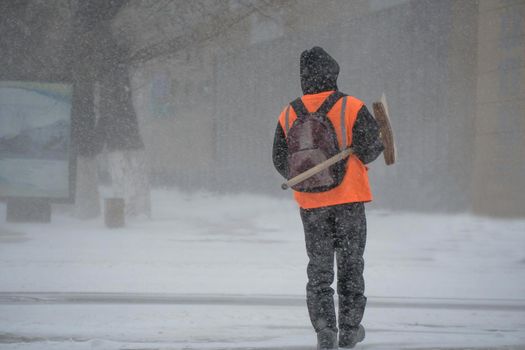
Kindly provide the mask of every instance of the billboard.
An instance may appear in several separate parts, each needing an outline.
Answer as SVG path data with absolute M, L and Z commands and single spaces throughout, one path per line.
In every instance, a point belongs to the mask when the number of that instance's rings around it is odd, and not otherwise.
M 72 158 L 70 146 L 71 122 L 71 86 L 67 84 L 11 81 L 0 81 L 0 197 L 23 197 L 61 199 L 71 199 L 72 174 L 74 169 L 70 161 Z

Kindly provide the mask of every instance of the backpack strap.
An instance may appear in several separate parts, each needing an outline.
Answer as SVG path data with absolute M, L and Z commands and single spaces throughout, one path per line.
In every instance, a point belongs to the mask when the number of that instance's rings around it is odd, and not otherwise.
M 345 119 L 346 110 L 347 96 L 343 93 L 339 91 L 335 91 L 324 101 L 317 111 L 317 113 L 326 114 L 329 112 L 338 101 L 338 100 L 342 98 L 342 102 L 340 118 L 341 132 L 342 150 L 346 149 L 347 145 L 346 132 L 346 117 Z
M 337 102 L 339 99 L 345 96 L 342 92 L 338 91 L 335 91 L 326 99 L 318 109 L 316 112 L 319 113 L 323 114 L 327 114 L 333 107 Z
M 346 129 L 346 121 L 345 114 L 346 110 L 347 96 L 344 96 L 342 102 L 340 120 L 341 129 L 342 145 L 342 150 L 345 150 L 347 146 Z
M 294 110 L 298 118 L 306 115 L 309 114 L 309 113 L 304 104 L 301 98 L 299 97 L 290 103 L 290 104 Z

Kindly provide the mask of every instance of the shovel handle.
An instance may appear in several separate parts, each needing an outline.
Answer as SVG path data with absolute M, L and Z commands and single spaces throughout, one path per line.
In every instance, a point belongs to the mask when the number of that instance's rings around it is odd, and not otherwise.
M 281 189 L 285 190 L 307 179 L 343 159 L 347 157 L 353 153 L 353 151 L 350 147 L 322 162 L 313 167 L 306 171 L 294 177 L 281 185 Z

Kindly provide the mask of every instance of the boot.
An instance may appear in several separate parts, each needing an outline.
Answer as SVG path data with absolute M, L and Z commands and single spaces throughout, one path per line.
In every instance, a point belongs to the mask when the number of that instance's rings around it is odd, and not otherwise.
M 365 337 L 365 330 L 363 326 L 359 325 L 357 329 L 343 330 L 342 328 L 339 335 L 339 347 L 347 349 L 351 349 L 355 347 L 357 343 L 362 342 Z
M 337 339 L 337 331 L 335 331 L 329 328 L 326 328 L 317 333 L 317 350 L 331 350 L 336 349 L 338 348 Z

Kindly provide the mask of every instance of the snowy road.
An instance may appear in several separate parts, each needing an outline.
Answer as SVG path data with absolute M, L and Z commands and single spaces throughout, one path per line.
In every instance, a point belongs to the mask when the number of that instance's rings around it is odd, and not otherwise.
M 79 293 L 39 292 L 21 293 L 1 292 L 0 300 L 0 349 L 120 349 L 124 350 L 155 349 L 256 349 L 281 350 L 312 349 L 315 342 L 307 317 L 303 296 L 249 295 L 227 295 L 211 294 L 189 295 L 146 293 Z M 525 348 L 525 338 L 521 332 L 525 318 L 525 300 L 410 298 L 370 297 L 365 321 L 372 324 L 367 330 L 367 342 L 358 348 L 374 350 L 417 349 L 489 349 L 516 350 Z M 468 348 L 456 344 L 469 344 Z
M 0 292 L 0 305 L 75 304 L 136 304 L 193 305 L 225 305 L 248 306 L 286 306 L 291 307 L 295 306 L 306 307 L 304 296 L 249 295 L 195 294 L 197 295 L 148 293 L 93 293 L 71 292 L 23 292 L 19 293 L 5 292 Z M 525 299 L 469 299 L 437 298 L 391 297 L 378 297 L 368 296 L 367 308 L 443 309 L 454 310 L 475 310 L 520 312 L 525 313 Z
M 230 349 L 306 350 L 314 348 L 315 339 L 304 302 L 307 262 L 301 225 L 294 202 L 253 195 L 222 196 L 203 193 L 199 195 L 167 191 L 153 191 L 153 219 L 130 221 L 125 229 L 105 230 L 101 219 L 81 222 L 67 215 L 55 215 L 51 224 L 4 224 L 0 216 L 0 350 L 47 350 Z M 356 349 L 380 350 L 419 349 L 480 349 L 525 350 L 525 220 L 497 220 L 466 215 L 434 215 L 386 212 L 370 210 L 365 273 L 369 302 L 363 323 L 367 330 L 366 341 Z
M 83 349 L 133 350 L 144 349 L 210 349 L 273 349 L 277 350 L 314 349 L 315 339 L 304 308 L 291 306 L 223 305 L 107 304 L 59 304 L 7 305 L 0 305 L 0 349 Z M 525 349 L 525 339 L 520 335 L 523 325 L 524 312 L 430 309 L 382 308 L 370 307 L 364 323 L 368 325 L 366 343 L 357 348 L 375 350 L 422 349 Z M 5 315 L 9 315 L 10 322 L 6 322 Z

